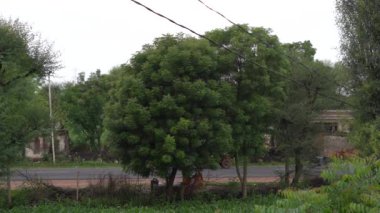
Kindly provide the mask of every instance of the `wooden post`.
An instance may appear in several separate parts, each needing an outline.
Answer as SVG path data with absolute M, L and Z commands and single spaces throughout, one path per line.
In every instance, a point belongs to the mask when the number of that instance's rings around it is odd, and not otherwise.
M 12 206 L 12 196 L 11 192 L 12 194 L 11 189 L 11 172 L 9 166 L 7 169 L 7 195 L 8 208 L 11 208 Z
M 78 203 L 79 199 L 79 170 L 77 167 L 76 182 L 76 200 Z

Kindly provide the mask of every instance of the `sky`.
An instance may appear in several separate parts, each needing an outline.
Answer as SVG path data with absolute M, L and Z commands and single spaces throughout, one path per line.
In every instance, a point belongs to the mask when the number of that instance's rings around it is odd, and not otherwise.
M 74 81 L 80 72 L 85 72 L 86 76 L 98 69 L 107 74 L 112 68 L 128 61 L 144 44 L 151 43 L 154 39 L 164 34 L 176 34 L 181 32 L 191 35 L 191 33 L 153 14 L 129 0 L 30 0 L 0 0 L 0 17 L 17 19 L 28 24 L 32 27 L 32 31 L 41 34 L 42 38 L 52 43 L 55 51 L 59 52 L 62 69 L 56 71 L 53 81 L 57 82 Z M 334 62 L 339 61 L 339 32 L 335 21 L 336 13 L 334 0 L 202 0 L 208 5 L 217 10 L 236 23 L 246 23 L 253 27 L 261 27 L 270 28 L 273 34 L 278 36 L 282 43 L 310 40 L 317 50 L 316 59 Z M 213 29 L 231 26 L 229 22 L 209 10 L 196 0 L 138 0 L 142 3 L 162 14 L 202 34 Z

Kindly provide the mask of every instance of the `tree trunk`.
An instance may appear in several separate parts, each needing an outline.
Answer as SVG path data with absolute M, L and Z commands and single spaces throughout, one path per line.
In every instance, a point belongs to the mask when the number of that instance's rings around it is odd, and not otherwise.
M 96 142 L 97 150 L 98 152 L 102 153 L 101 150 L 102 152 L 101 139 L 101 133 L 97 132 L 96 138 Z M 100 157 L 103 158 L 103 156 Z
M 12 206 L 12 202 L 11 187 L 11 172 L 9 167 L 8 167 L 6 172 L 7 186 L 7 198 L 8 208 L 11 208 Z
M 168 201 L 171 201 L 173 197 L 173 186 L 177 171 L 177 168 L 172 168 L 172 170 L 170 174 L 166 177 L 166 197 Z
M 247 172 L 248 162 L 248 158 L 247 156 L 243 156 L 243 174 L 241 174 L 239 166 L 239 160 L 238 155 L 236 152 L 235 159 L 235 164 L 237 175 L 239 179 L 241 186 L 242 199 L 247 197 Z
M 235 156 L 235 164 L 236 172 L 240 182 L 244 182 L 243 181 L 240 171 L 239 164 L 239 160 L 238 153 L 236 153 Z
M 243 158 L 243 176 L 242 178 L 243 180 L 241 184 L 242 190 L 241 188 L 242 192 L 242 197 L 243 199 L 247 197 L 247 172 L 248 162 L 248 158 L 249 157 L 245 156 Z
M 303 165 L 302 162 L 300 155 L 301 154 L 299 150 L 296 150 L 295 153 L 295 173 L 294 178 L 292 182 L 293 187 L 294 186 L 298 184 L 301 176 L 302 174 Z
M 289 163 L 289 159 L 287 156 L 285 159 L 285 171 L 284 178 L 284 182 L 287 187 L 290 185 L 290 174 Z
M 185 195 L 186 190 L 187 190 L 189 186 L 190 188 L 191 181 L 191 177 L 187 174 L 185 174 L 182 170 L 182 177 L 181 190 L 180 194 L 181 198 L 181 201 L 184 201 Z
M 181 201 L 184 201 L 185 197 L 185 191 L 186 187 L 182 182 L 180 192 L 180 197 Z

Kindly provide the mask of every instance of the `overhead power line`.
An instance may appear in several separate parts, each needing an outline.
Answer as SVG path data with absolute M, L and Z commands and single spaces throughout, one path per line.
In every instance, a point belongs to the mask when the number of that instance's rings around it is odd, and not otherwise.
M 237 27 L 245 33 L 250 35 L 253 36 L 254 36 L 254 34 L 243 27 L 241 25 L 237 24 L 233 21 L 220 12 L 214 9 L 205 3 L 201 0 L 196 0 L 200 3 L 213 12 L 217 14 L 226 20 L 233 25 Z M 294 62 L 299 64 L 307 70 L 311 72 L 316 72 L 316 70 L 314 70 L 306 65 L 301 61 L 288 54 L 284 53 L 284 55 Z M 327 80 L 340 87 L 344 87 L 341 85 L 337 82 L 326 77 Z M 270 46 L 269 44 L 264 41 L 263 42 L 267 47 Z
M 211 43 L 217 46 L 221 46 L 218 43 L 201 34 L 200 34 L 189 28 L 183 25 L 178 23 L 172 19 L 165 16 L 160 13 L 157 12 L 143 4 L 137 1 L 133 0 L 131 0 L 131 1 L 140 6 L 143 7 L 149 11 L 161 17 L 178 26 L 189 31 L 194 34 L 209 41 Z M 230 52 L 238 55 L 242 57 L 238 52 L 234 51 L 233 50 L 228 48 L 224 46 L 222 46 L 222 48 Z
M 229 22 L 234 25 L 240 26 L 241 28 L 241 26 L 235 23 L 231 20 L 229 19 L 224 15 L 218 11 L 215 10 L 203 2 L 204 1 L 199 0 L 198 1 L 210 10 L 216 13 L 225 19 Z
M 149 11 L 165 19 L 182 28 L 187 30 L 196 35 L 207 40 L 211 43 L 226 50 L 231 53 L 235 54 L 236 55 L 242 59 L 245 59 L 245 57 L 236 51 L 224 45 L 220 44 L 217 42 L 211 39 L 206 36 L 199 33 L 183 25 L 178 23 L 172 19 L 167 17 L 164 15 L 155 11 L 147 6 L 135 0 L 130 0 L 138 5 L 143 7 Z M 284 75 L 283 74 L 275 71 L 273 71 L 266 67 L 256 62 L 252 62 L 256 65 L 262 68 L 280 75 Z M 285 77 L 287 76 L 282 76 Z M 294 79 L 289 79 L 292 80 Z
M 242 59 L 246 58 L 236 51 L 211 39 L 206 36 L 196 32 L 188 27 L 185 26 L 162 14 L 157 12 L 145 5 L 135 0 L 129 0 L 131 1 L 138 5 L 155 14 L 184 29 L 204 39 L 217 46 L 226 50 L 227 51 L 236 55 Z M 302 83 L 288 77 L 282 73 L 279 72 L 266 67 L 258 63 L 253 61 L 254 64 L 261 68 L 278 75 L 281 76 L 287 80 L 291 81 L 307 89 Z M 351 106 L 353 106 L 351 104 L 333 97 L 325 95 L 319 92 L 317 95 L 334 100 L 341 103 Z

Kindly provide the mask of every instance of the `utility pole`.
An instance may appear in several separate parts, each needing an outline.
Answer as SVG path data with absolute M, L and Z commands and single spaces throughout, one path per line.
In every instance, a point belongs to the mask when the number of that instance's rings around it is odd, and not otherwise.
M 49 103 L 50 118 L 51 126 L 51 144 L 52 150 L 53 164 L 55 164 L 55 146 L 54 131 L 55 127 L 53 119 L 52 104 L 51 90 L 51 86 L 50 73 L 48 76 L 48 85 Z

